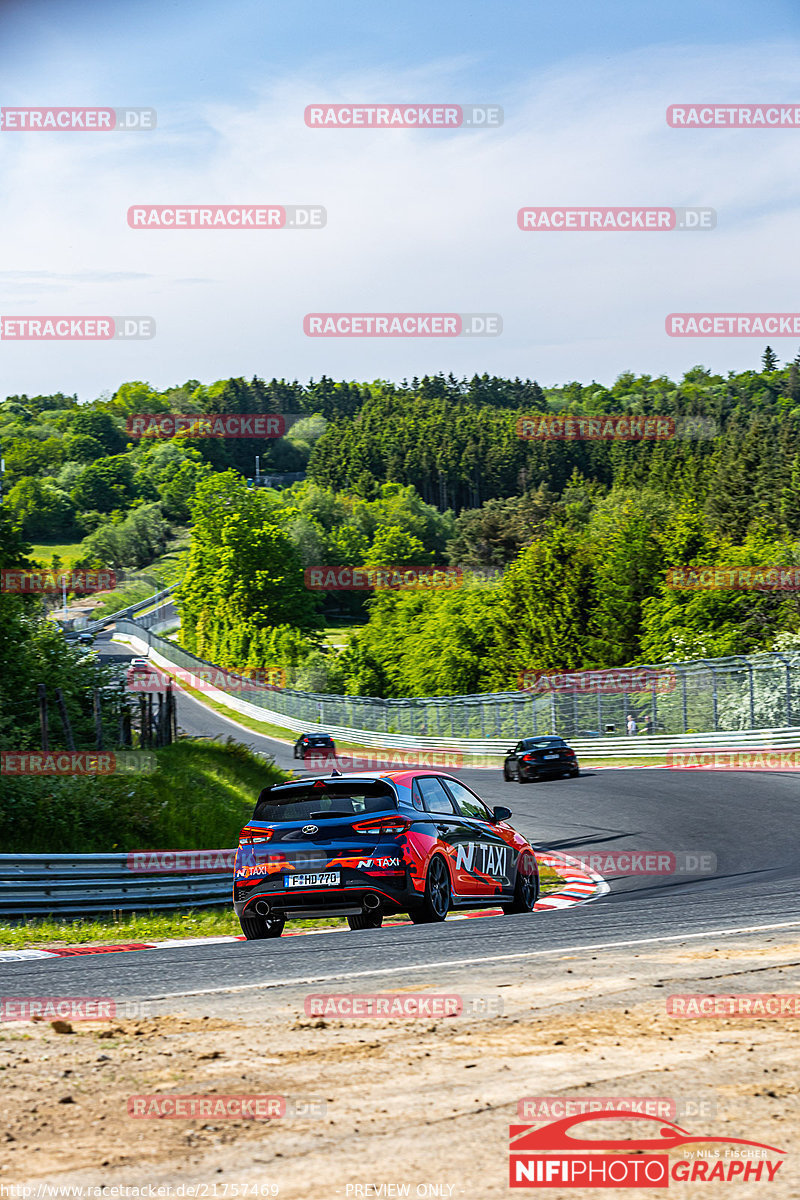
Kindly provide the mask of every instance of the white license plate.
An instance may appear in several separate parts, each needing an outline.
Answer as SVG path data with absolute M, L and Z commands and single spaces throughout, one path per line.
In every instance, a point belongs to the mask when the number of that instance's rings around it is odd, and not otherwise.
M 284 876 L 284 883 L 287 888 L 295 887 L 300 888 L 322 886 L 338 886 L 340 882 L 340 872 L 310 873 Z
M 556 754 L 546 754 L 545 753 L 544 758 L 549 760 L 552 759 L 558 759 L 560 755 Z

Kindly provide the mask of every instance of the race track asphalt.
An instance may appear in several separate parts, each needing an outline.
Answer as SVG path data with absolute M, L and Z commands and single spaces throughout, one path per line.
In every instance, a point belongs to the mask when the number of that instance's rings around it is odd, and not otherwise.
M 523 916 L 450 921 L 438 926 L 406 926 L 369 931 L 331 933 L 263 942 L 207 944 L 74 958 L 11 962 L 0 965 L 4 993 L 20 996 L 113 995 L 131 1000 L 202 994 L 223 996 L 235 990 L 288 989 L 312 981 L 359 978 L 374 989 L 432 973 L 442 982 L 473 968 L 496 966 L 515 971 L 544 956 L 575 949 L 578 954 L 599 953 L 604 946 L 631 943 L 641 946 L 660 940 L 755 929 L 800 925 L 800 777 L 795 773 L 593 769 L 587 761 L 580 778 L 523 785 L 505 783 L 499 770 L 454 771 L 491 804 L 504 803 L 513 810 L 512 823 L 538 847 L 569 853 L 633 851 L 699 852 L 715 856 L 715 869 L 706 875 L 627 875 L 604 872 L 612 891 L 606 896 L 586 905 Z M 190 735 L 235 736 L 287 768 L 294 765 L 289 746 L 244 730 L 182 694 L 178 701 L 178 724 Z M 97 645 L 103 656 L 127 654 L 103 638 Z

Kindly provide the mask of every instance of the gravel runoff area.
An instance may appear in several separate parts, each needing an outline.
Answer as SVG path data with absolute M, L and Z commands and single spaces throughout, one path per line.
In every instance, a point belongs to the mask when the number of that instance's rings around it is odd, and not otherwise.
M 138 1002 L 101 1021 L 7 1023 L 0 1027 L 0 1069 L 6 1115 L 0 1137 L 0 1184 L 73 1185 L 89 1198 L 99 1186 L 122 1188 L 113 1195 L 212 1196 L 276 1195 L 299 1200 L 376 1196 L 438 1196 L 485 1200 L 508 1195 L 508 1130 L 522 1097 L 648 1097 L 677 1102 L 676 1122 L 694 1134 L 751 1139 L 781 1148 L 787 1155 L 768 1192 L 776 1200 L 800 1195 L 800 1018 L 678 1018 L 666 1016 L 670 993 L 791 993 L 800 959 L 800 941 L 793 930 L 727 939 L 718 936 L 577 954 L 557 952 L 521 962 L 415 973 L 411 986 L 401 974 L 360 981 L 367 991 L 463 995 L 469 1015 L 408 1019 L 319 1017 L 305 1007 L 314 986 L 243 990 Z M 276 1120 L 135 1118 L 127 1114 L 131 1096 L 252 1095 L 287 1096 L 289 1114 Z M 672 1195 L 716 1197 L 728 1183 L 670 1183 Z M 609 1197 L 614 1191 L 581 1188 L 580 1195 Z M 752 1196 L 764 1183 L 735 1184 Z M 134 1192 L 154 1185 L 160 1192 Z

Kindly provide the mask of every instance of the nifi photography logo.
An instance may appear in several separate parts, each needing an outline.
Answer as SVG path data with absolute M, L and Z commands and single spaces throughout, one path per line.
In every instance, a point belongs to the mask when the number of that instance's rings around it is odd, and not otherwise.
M 665 1188 L 674 1182 L 772 1182 L 783 1164 L 785 1151 L 759 1142 L 705 1134 L 696 1136 L 670 1121 L 641 1114 L 606 1110 L 588 1115 L 580 1113 L 543 1125 L 510 1125 L 510 1188 L 614 1188 L 635 1187 Z M 616 1132 L 596 1122 L 615 1122 L 618 1128 L 621 1122 L 633 1122 L 638 1136 L 602 1136 Z M 584 1126 L 580 1133 L 572 1133 L 573 1126 Z M 674 1162 L 670 1158 L 671 1152 L 678 1152 Z

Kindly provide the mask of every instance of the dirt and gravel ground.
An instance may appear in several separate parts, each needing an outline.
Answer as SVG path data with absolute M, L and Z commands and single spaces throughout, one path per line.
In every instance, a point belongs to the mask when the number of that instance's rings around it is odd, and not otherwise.
M 793 992 L 800 962 L 800 941 L 779 934 L 768 939 L 688 941 L 645 952 L 599 951 L 596 957 L 562 955 L 472 974 L 450 969 L 445 983 L 417 972 L 411 985 L 381 980 L 380 991 L 453 992 L 485 997 L 496 1014 L 430 1019 L 319 1019 L 304 1015 L 304 991 L 250 991 L 192 998 L 153 1005 L 153 1016 L 73 1025 L 73 1032 L 57 1032 L 49 1023 L 5 1024 L 0 1035 L 0 1074 L 6 1117 L 0 1134 L 1 1184 L 36 1184 L 70 1185 L 142 1188 L 171 1185 L 171 1195 L 230 1196 L 269 1194 L 300 1200 L 395 1195 L 461 1197 L 476 1200 L 508 1195 L 508 1130 L 521 1096 L 665 1097 L 679 1102 L 678 1123 L 693 1133 L 746 1138 L 779 1146 L 787 1156 L 773 1183 L 670 1183 L 675 1194 L 693 1197 L 735 1188 L 748 1197 L 766 1186 L 774 1200 L 800 1196 L 800 1020 L 739 1018 L 677 1019 L 666 1016 L 666 997 L 673 992 L 731 993 Z M 266 1094 L 324 1103 L 323 1115 L 272 1120 L 134 1119 L 127 1115 L 128 1097 L 150 1094 Z M 583 1196 L 611 1194 L 582 1188 Z

